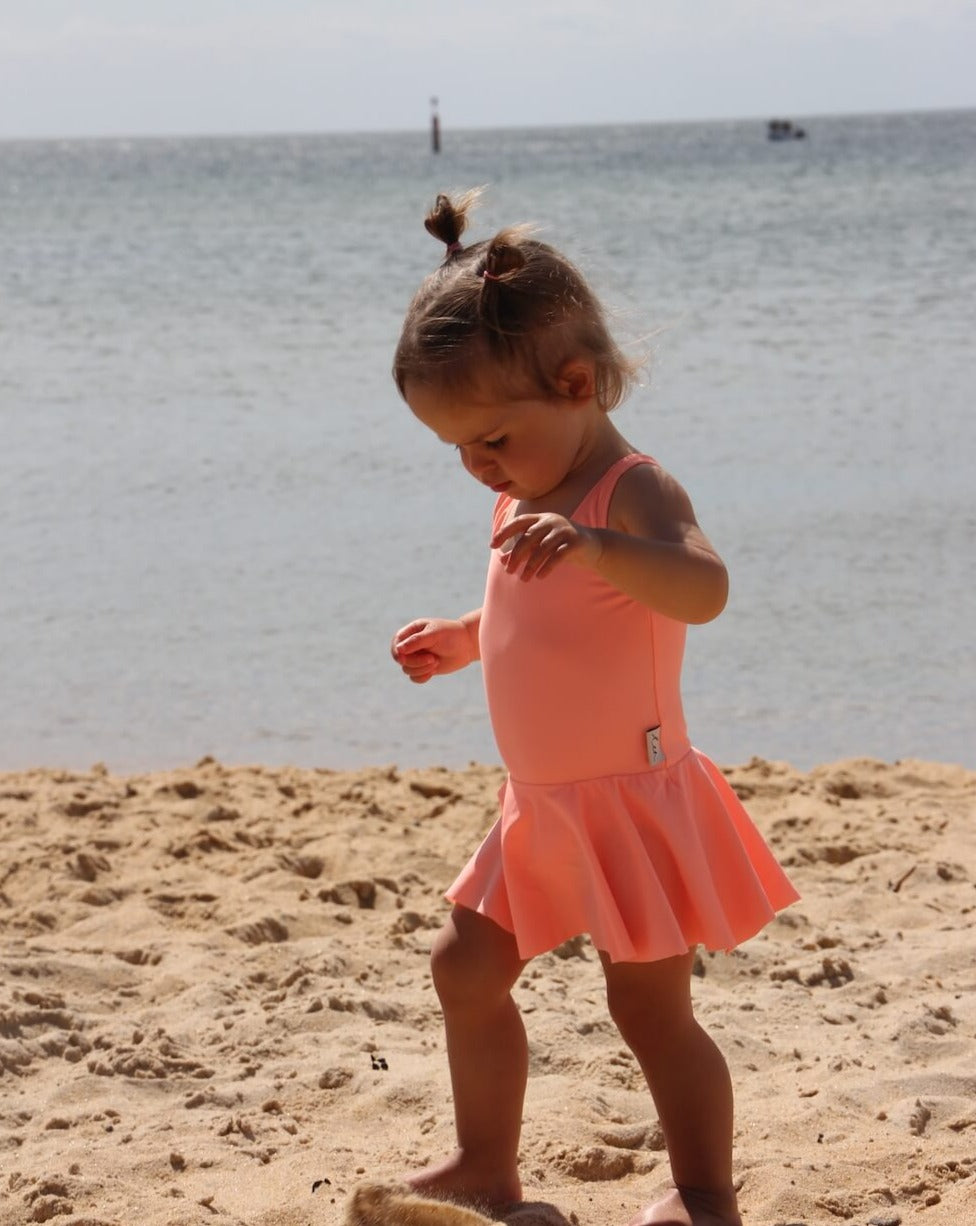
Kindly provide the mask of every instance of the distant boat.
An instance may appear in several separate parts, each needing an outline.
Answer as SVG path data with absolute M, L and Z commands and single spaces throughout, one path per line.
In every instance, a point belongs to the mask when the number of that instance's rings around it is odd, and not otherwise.
M 768 123 L 767 138 L 772 141 L 782 141 L 802 139 L 806 138 L 806 132 L 802 127 L 796 126 L 789 120 L 771 119 Z

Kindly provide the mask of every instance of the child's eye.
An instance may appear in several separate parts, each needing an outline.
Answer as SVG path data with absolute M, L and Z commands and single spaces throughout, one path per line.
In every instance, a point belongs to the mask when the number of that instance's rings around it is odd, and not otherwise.
M 485 440 L 485 446 L 490 449 L 499 449 L 504 445 L 507 439 L 507 436 L 501 436 L 497 439 Z

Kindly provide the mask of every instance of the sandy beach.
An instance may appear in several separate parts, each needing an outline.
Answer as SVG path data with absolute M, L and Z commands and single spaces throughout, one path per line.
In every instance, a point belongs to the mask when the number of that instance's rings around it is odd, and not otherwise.
M 98 765 L 86 772 L 43 770 L 0 775 L 0 1226 L 52 1221 L 61 1226 L 303 1226 L 343 1222 L 353 1189 L 367 1181 L 389 1181 L 445 1151 L 453 1140 L 449 1090 L 439 1016 L 426 965 L 430 938 L 447 912 L 441 892 L 494 818 L 499 769 L 366 769 L 352 772 L 222 765 L 207 759 L 187 769 L 120 778 Z M 806 772 L 756 758 L 726 772 L 804 896 L 763 933 L 730 955 L 702 953 L 694 986 L 700 1015 L 728 1056 L 737 1088 L 736 1169 L 746 1223 L 972 1224 L 976 1215 L 976 772 L 927 762 L 841 761 Z M 598 959 L 584 938 L 532 962 L 517 990 L 531 1041 L 531 1072 L 522 1145 L 525 1192 L 585 1226 L 622 1223 L 668 1179 L 659 1129 L 637 1067 L 606 1016 Z

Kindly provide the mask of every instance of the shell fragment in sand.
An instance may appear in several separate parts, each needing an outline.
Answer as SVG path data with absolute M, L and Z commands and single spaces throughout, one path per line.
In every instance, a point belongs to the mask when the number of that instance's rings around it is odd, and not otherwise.
M 445 1202 L 432 1200 L 418 1196 L 405 1185 L 361 1184 L 354 1192 L 347 1208 L 346 1226 L 494 1226 L 490 1219 L 473 1210 Z
M 487 1217 L 473 1209 L 448 1202 L 424 1198 L 411 1191 L 407 1186 L 372 1183 L 360 1185 L 354 1192 L 347 1207 L 345 1226 L 495 1226 L 499 1221 L 514 1226 L 571 1226 L 570 1222 L 555 1206 L 542 1202 L 524 1202 Z M 573 1217 L 573 1226 L 579 1226 Z

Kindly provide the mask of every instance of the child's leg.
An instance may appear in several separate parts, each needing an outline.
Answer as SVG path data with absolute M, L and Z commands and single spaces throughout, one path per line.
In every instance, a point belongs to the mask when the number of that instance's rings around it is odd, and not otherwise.
M 693 952 L 683 955 L 651 963 L 613 963 L 602 953 L 610 1012 L 622 1036 L 638 1060 L 652 1094 L 667 1144 L 676 1192 L 640 1214 L 635 1223 L 672 1223 L 685 1226 L 740 1226 L 731 1172 L 733 1113 L 731 1080 L 723 1055 L 693 1016 L 690 986 Z
M 485 916 L 457 906 L 434 942 L 431 961 L 434 983 L 443 1011 L 453 1093 L 458 1149 L 448 1159 L 417 1174 L 408 1181 L 417 1192 L 437 1197 L 452 1197 L 491 1207 L 521 1199 L 517 1158 L 528 1063 L 526 1037 L 518 1010 L 510 992 L 526 962 L 519 957 L 514 937 Z

